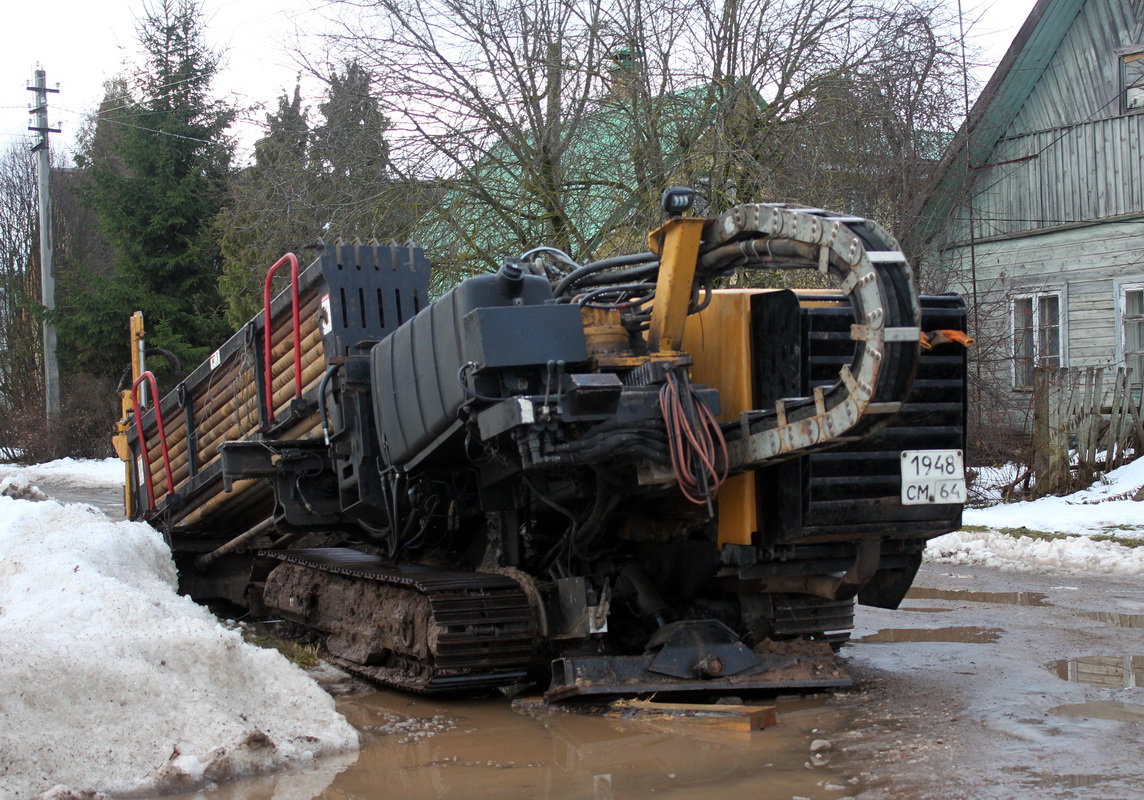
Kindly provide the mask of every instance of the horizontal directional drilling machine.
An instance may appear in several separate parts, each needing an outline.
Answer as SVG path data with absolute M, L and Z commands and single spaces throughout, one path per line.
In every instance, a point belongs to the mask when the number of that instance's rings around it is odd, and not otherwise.
M 550 699 L 605 694 L 743 691 L 846 684 L 841 675 L 791 681 L 781 642 L 808 639 L 839 644 L 852 628 L 854 601 L 891 609 L 901 602 L 918 570 L 926 540 L 958 528 L 965 495 L 965 305 L 957 295 L 917 296 L 910 267 L 892 236 L 870 220 L 796 206 L 746 203 L 712 219 L 675 215 L 648 236 L 649 251 L 580 264 L 558 249 L 539 246 L 430 300 L 430 265 L 419 247 L 339 242 L 324 246 L 306 269 L 288 254 L 266 276 L 265 309 L 161 399 L 153 375 L 143 370 L 141 325 L 132 328 L 139 354 L 115 444 L 127 464 L 128 515 L 158 527 L 172 546 L 183 591 L 200 600 L 221 598 L 305 629 L 340 664 L 379 683 L 420 692 L 455 692 L 511 685 L 543 675 Z M 834 279 L 834 290 L 717 288 L 739 271 L 814 270 Z M 291 287 L 271 298 L 271 278 L 288 267 Z M 687 191 L 668 191 L 664 209 L 686 206 Z

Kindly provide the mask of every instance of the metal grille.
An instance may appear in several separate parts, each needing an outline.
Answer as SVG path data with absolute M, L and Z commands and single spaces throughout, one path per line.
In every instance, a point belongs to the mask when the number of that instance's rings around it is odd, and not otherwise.
M 902 506 L 901 501 L 900 452 L 905 449 L 957 449 L 965 446 L 965 350 L 952 348 L 923 352 L 912 389 L 900 412 L 884 430 L 862 440 L 798 459 L 796 463 L 760 471 L 762 479 L 761 528 L 773 543 L 851 538 L 862 535 L 910 538 L 936 536 L 960 525 L 960 505 Z M 839 367 L 852 359 L 854 344 L 850 337 L 852 314 L 848 305 L 817 301 L 800 309 L 801 348 L 799 370 L 800 390 L 809 396 L 817 386 L 836 380 Z M 949 329 L 964 330 L 966 312 L 963 300 L 954 296 L 922 296 L 922 330 Z M 781 508 L 782 503 L 796 503 L 801 498 L 800 514 Z

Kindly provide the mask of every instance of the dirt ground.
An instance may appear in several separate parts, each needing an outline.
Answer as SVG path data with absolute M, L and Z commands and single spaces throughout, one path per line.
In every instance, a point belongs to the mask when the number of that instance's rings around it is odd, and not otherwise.
M 1136 685 L 1144 680 L 1144 587 L 1125 580 L 1007 574 L 992 570 L 925 566 L 912 596 L 898 612 L 860 608 L 854 640 L 843 649 L 840 662 L 855 680 L 855 688 L 830 695 L 790 696 L 750 701 L 777 705 L 777 727 L 754 733 L 709 731 L 690 726 L 556 714 L 518 713 L 507 698 L 443 701 L 372 690 L 347 680 L 328 683 L 342 710 L 365 736 L 362 754 L 317 765 L 314 769 L 223 786 L 199 796 L 215 800 L 310 798 L 648 798 L 932 800 L 1039 800 L 1046 797 L 1127 800 L 1144 796 L 1144 776 L 1138 762 L 1144 739 L 1144 699 Z
M 851 715 L 842 762 L 865 761 L 871 766 L 860 774 L 865 788 L 853 796 L 868 799 L 1114 798 L 1127 800 L 1144 796 L 1144 774 L 1140 759 L 1144 736 L 1144 649 L 1144 584 L 1123 579 L 1004 573 L 989 569 L 925 565 L 916 582 L 914 596 L 895 612 L 860 607 L 854 641 L 842 653 L 859 690 L 836 696 L 834 705 Z

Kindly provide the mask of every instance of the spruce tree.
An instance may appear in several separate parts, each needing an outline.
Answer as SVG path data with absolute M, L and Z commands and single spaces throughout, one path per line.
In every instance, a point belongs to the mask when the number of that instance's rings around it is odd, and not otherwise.
M 128 362 L 127 319 L 133 310 L 143 310 L 147 320 L 149 343 L 175 352 L 189 367 L 201 359 L 225 332 L 219 288 L 220 258 L 213 221 L 222 203 L 233 147 L 223 134 L 233 118 L 233 110 L 211 99 L 210 87 L 219 59 L 203 42 L 204 25 L 200 5 L 192 0 L 158 0 L 147 7 L 137 32 L 146 57 L 135 73 L 114 85 L 77 162 L 86 169 L 85 196 L 107 238 L 114 257 L 111 276 L 75 278 L 69 288 L 69 314 L 61 323 L 61 335 L 72 369 L 113 375 Z
M 255 144 L 255 163 L 234 177 L 225 208 L 218 220 L 224 264 L 221 286 L 227 305 L 227 320 L 237 327 L 261 306 L 262 278 L 273 261 L 289 250 L 304 258 L 302 249 L 321 238 L 408 239 L 422 206 L 432 194 L 424 184 L 396 181 L 391 174 L 388 145 L 384 136 L 389 126 L 372 91 L 370 74 L 353 60 L 332 71 L 314 128 L 309 126 L 297 87 L 292 98 L 279 97 L 277 111 L 267 115 L 267 134 Z
M 317 197 L 317 174 L 308 160 L 310 132 L 299 89 L 296 85 L 292 98 L 280 96 L 276 112 L 267 114 L 267 133 L 254 146 L 255 162 L 234 176 L 229 187 L 226 203 L 217 220 L 223 263 L 220 287 L 226 302 L 226 319 L 232 327 L 240 326 L 261 307 L 262 280 L 268 269 L 285 252 L 295 252 L 305 265 L 304 247 L 315 242 L 320 237 L 326 214 Z
M 318 106 L 324 122 L 314 130 L 312 155 L 325 174 L 334 179 L 358 183 L 380 180 L 384 175 L 389 161 L 388 148 L 383 135 L 389 126 L 372 94 L 370 74 L 356 61 L 349 61 L 341 75 L 335 69 L 331 72 L 326 100 Z
M 379 200 L 389 183 L 389 149 L 384 137 L 389 125 L 372 90 L 370 74 L 356 61 L 348 61 L 341 74 L 332 69 L 325 101 L 318 106 L 323 120 L 312 133 L 311 159 L 320 175 L 319 191 L 323 205 L 328 209 L 327 228 L 332 234 L 378 238 L 394 235 L 388 223 L 388 209 L 381 207 Z

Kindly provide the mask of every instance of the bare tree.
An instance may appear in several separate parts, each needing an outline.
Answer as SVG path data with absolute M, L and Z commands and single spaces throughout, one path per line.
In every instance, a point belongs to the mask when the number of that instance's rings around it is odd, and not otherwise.
M 61 397 L 64 415 L 53 425 L 45 418 L 43 390 L 41 276 L 40 272 L 38 198 L 35 156 L 24 145 L 15 145 L 0 153 L 0 457 L 42 461 L 66 455 L 105 455 L 108 449 L 107 434 L 112 416 L 94 398 L 113 396 L 113 385 L 96 384 L 91 378 L 63 370 Z M 76 267 L 79 262 L 90 264 L 93 256 L 105 247 L 89 212 L 79 206 L 74 191 L 75 173 L 58 167 L 52 170 L 56 275 Z
M 506 254 L 543 241 L 584 258 L 618 246 L 634 246 L 655 217 L 658 194 L 672 182 L 695 185 L 712 206 L 752 199 L 832 199 L 842 193 L 815 185 L 814 172 L 860 171 L 864 159 L 887 152 L 921 158 L 918 132 L 939 118 L 956 86 L 943 83 L 955 61 L 950 29 L 931 0 L 608 0 L 427 0 L 370 0 L 343 3 L 345 33 L 335 38 L 335 47 L 377 75 L 383 109 L 390 120 L 390 162 L 405 176 L 441 182 L 445 198 L 420 228 L 434 256 L 465 271 L 488 268 Z M 824 143 L 838 140 L 840 124 L 853 127 L 851 152 L 828 151 Z M 857 195 L 847 204 L 869 213 L 884 211 Z M 896 164 L 883 172 L 899 181 L 887 191 L 900 191 L 902 170 Z
M 14 409 L 23 406 L 29 397 L 42 405 L 41 334 L 41 315 L 37 313 L 40 295 L 39 228 L 35 156 L 25 146 L 14 145 L 0 153 L 0 429 L 7 429 L 6 424 Z M 0 441 L 0 451 L 11 447 L 11 441 Z

